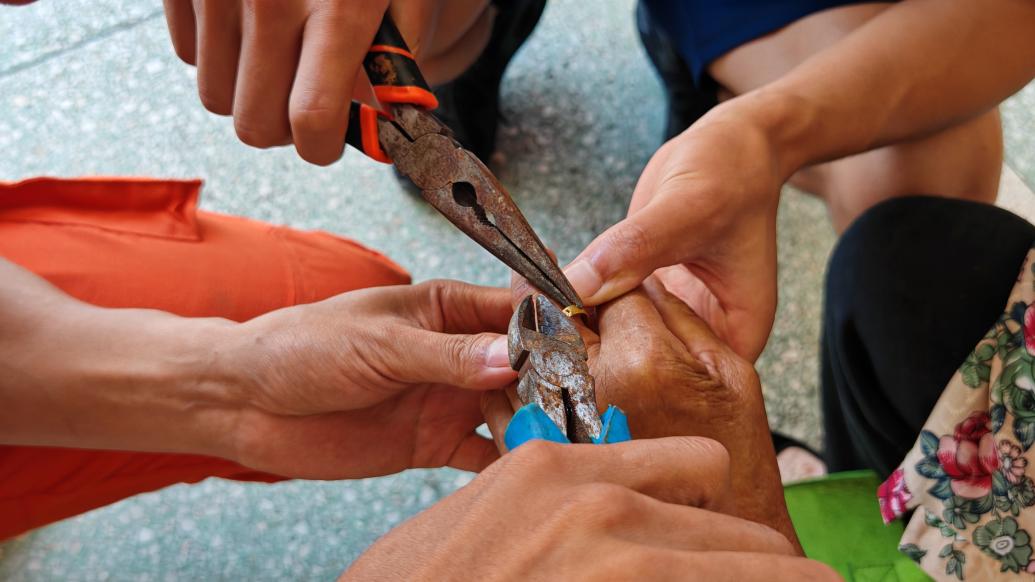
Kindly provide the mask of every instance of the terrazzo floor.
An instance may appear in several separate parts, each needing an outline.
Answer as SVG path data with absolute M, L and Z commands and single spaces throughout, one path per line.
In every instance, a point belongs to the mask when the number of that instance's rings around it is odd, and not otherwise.
M 194 71 L 177 60 L 171 51 L 159 0 L 46 0 L 25 8 L 0 8 L 0 181 L 40 175 L 137 175 L 205 178 L 202 207 L 306 229 L 322 229 L 349 236 L 385 252 L 409 269 L 416 280 L 443 277 L 496 285 L 506 285 L 509 273 L 427 206 L 399 186 L 391 170 L 352 152 L 331 168 L 318 168 L 299 161 L 291 150 L 257 151 L 237 143 L 230 121 L 205 113 L 195 95 Z M 0 580 L 330 580 L 376 538 L 401 521 L 468 481 L 471 475 L 451 470 L 419 470 L 384 478 L 347 482 L 292 482 L 265 486 L 213 480 L 143 495 L 37 531 L 0 546 Z M 639 172 L 660 142 L 664 99 L 632 27 L 633 0 L 598 0 L 594 19 L 585 18 L 585 2 L 552 0 L 537 30 L 507 72 L 503 94 L 504 125 L 499 139 L 500 177 L 548 245 L 566 263 L 598 233 L 622 217 Z M 780 206 L 780 306 L 772 339 L 759 362 L 772 426 L 817 445 L 819 441 L 816 350 L 823 269 L 834 239 L 820 202 L 789 191 Z M 1033 219 L 1035 164 L 1035 84 L 1003 106 L 1008 168 L 1004 169 L 1003 204 Z

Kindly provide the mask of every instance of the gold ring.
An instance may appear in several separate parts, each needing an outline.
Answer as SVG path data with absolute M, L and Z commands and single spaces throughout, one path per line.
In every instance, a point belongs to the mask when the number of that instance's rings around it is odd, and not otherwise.
M 562 311 L 567 317 L 571 318 L 577 315 L 586 315 L 587 311 L 584 309 L 575 305 L 570 305 L 562 309 Z

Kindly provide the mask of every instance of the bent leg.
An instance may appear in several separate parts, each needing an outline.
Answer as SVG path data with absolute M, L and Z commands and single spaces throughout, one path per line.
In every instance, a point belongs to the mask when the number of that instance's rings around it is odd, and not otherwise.
M 929 136 L 803 169 L 791 179 L 793 184 L 825 199 L 836 230 L 841 232 L 864 211 L 883 200 L 918 193 L 990 203 L 995 201 L 1002 164 L 1002 137 L 998 112 L 994 110 Z M 850 5 L 818 12 L 797 21 L 774 33 L 738 47 L 719 58 L 709 68 L 709 72 L 721 85 L 734 94 L 745 93 L 779 78 L 808 58 L 836 43 L 888 7 L 884 2 Z
M 239 218 L 196 211 L 200 182 L 126 179 L 36 180 L 0 185 L 0 255 L 24 267 L 85 302 L 110 307 L 147 307 L 190 317 L 222 317 L 240 322 L 277 308 L 316 301 L 358 288 L 409 283 L 409 275 L 387 258 L 352 241 L 321 232 L 302 232 Z M 276 476 L 262 474 L 220 459 L 190 455 L 0 446 L 0 539 L 137 494 L 180 482 L 195 482 L 211 476 L 245 480 L 276 481 Z
M 1002 313 L 1026 256 L 1035 240 L 1035 227 L 1016 215 L 986 204 L 932 197 L 904 197 L 881 203 L 863 214 L 843 235 L 832 255 L 827 276 L 821 347 L 822 391 L 826 457 L 832 471 L 869 468 L 886 477 L 904 458 L 953 374 Z

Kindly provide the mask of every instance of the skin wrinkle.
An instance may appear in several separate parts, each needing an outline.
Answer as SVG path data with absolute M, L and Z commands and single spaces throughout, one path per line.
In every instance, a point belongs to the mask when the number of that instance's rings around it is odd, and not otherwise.
M 446 323 L 445 306 L 448 292 L 448 287 L 441 285 L 431 285 L 432 292 L 428 295 L 429 299 L 429 308 L 423 311 L 424 313 L 417 315 L 430 315 L 430 320 L 424 320 L 424 327 L 427 329 L 445 329 Z
M 416 438 L 414 438 L 410 450 L 410 465 L 416 467 L 429 466 L 419 460 L 425 457 L 434 457 L 434 455 L 420 454 L 420 444 L 426 440 L 423 437 L 427 429 L 425 417 L 425 409 L 424 404 L 427 402 L 430 390 L 426 388 L 421 396 L 421 406 L 418 407 L 419 412 L 416 421 Z M 447 457 L 446 463 L 453 457 L 463 441 L 459 441 Z
M 474 62 L 490 38 L 495 9 L 486 0 L 463 1 L 392 0 L 338 0 L 164 0 L 170 33 L 176 53 L 188 64 L 200 64 L 197 90 L 204 106 L 215 113 L 232 115 L 239 140 L 254 147 L 266 148 L 293 143 L 297 152 L 305 161 L 324 166 L 342 156 L 350 101 L 356 99 L 371 105 L 375 104 L 362 67 L 363 56 L 387 8 L 422 67 L 425 76 L 434 86 L 458 75 Z
M 449 498 L 416 516 L 379 541 L 348 570 L 343 578 L 379 575 L 381 565 L 392 563 L 391 572 L 405 571 L 420 579 L 449 579 L 459 572 L 472 579 L 544 578 L 611 578 L 629 571 L 641 577 L 685 575 L 689 568 L 699 571 L 709 564 L 725 573 L 743 557 L 755 561 L 750 567 L 740 563 L 741 573 L 748 574 L 777 564 L 780 568 L 755 579 L 771 579 L 773 573 L 791 572 L 789 580 L 822 575 L 835 579 L 828 569 L 798 557 L 798 552 L 772 529 L 721 514 L 680 505 L 691 499 L 707 506 L 728 495 L 728 460 L 723 447 L 712 440 L 675 437 L 661 441 L 636 441 L 611 446 L 569 445 L 532 441 L 506 456 Z M 500 544 L 501 536 L 522 543 Z M 617 555 L 625 556 L 620 564 L 611 560 Z M 645 496 L 652 492 L 660 496 L 656 501 Z M 776 556 L 756 553 L 760 551 L 777 552 Z M 492 561 L 484 559 L 491 548 Z M 704 529 L 701 535 L 686 535 Z M 429 543 L 415 543 L 427 537 Z

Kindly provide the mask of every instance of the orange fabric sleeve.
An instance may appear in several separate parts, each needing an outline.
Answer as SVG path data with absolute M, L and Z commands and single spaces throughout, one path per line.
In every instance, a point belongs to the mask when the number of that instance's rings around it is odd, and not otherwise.
M 124 178 L 36 179 L 0 184 L 0 255 L 43 277 L 74 297 L 100 306 L 154 308 L 185 316 L 214 316 L 243 321 L 281 307 L 317 301 L 346 291 L 375 286 L 409 283 L 409 274 L 388 258 L 353 241 L 323 232 L 305 232 L 197 210 L 201 181 Z M 221 459 L 190 455 L 0 446 L 0 539 L 137 494 L 181 482 L 196 482 L 211 476 L 253 481 L 277 481 L 280 477 L 259 473 Z

